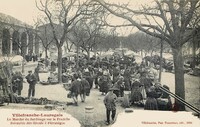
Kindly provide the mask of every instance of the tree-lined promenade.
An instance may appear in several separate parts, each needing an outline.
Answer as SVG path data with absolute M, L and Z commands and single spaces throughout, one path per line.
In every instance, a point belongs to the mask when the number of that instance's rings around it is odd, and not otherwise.
M 168 43 L 171 48 L 173 53 L 173 57 L 175 73 L 175 94 L 185 99 L 185 91 L 184 78 L 183 61 L 184 63 L 182 52 L 183 45 L 189 41 L 195 36 L 196 36 L 199 30 L 199 0 L 177 0 L 179 1 L 171 0 L 156 0 L 151 2 L 153 2 L 152 6 L 141 6 L 141 9 L 135 10 L 129 7 L 129 4 L 124 4 L 122 5 L 105 2 L 104 0 L 100 0 L 84 1 L 78 2 L 78 0 L 62 1 L 58 1 L 54 2 L 49 0 L 44 1 L 46 2 L 36 2 L 41 4 L 38 7 L 38 9 L 44 12 L 51 26 L 54 38 L 57 41 L 58 55 L 59 70 L 58 68 L 59 81 L 61 81 L 61 73 L 62 63 L 61 59 L 62 57 L 61 48 L 66 38 L 68 33 L 72 27 L 77 26 L 79 20 L 83 19 L 84 20 L 89 18 L 91 16 L 96 15 L 100 16 L 95 18 L 97 24 L 110 26 L 106 21 L 107 17 L 111 14 L 124 19 L 127 20 L 127 24 L 121 24 L 121 26 L 132 26 L 137 27 L 141 31 L 152 36 Z M 59 32 L 60 38 L 58 38 L 55 27 L 52 23 L 59 22 L 59 24 L 62 24 L 62 33 Z M 89 43 L 91 42 L 87 39 L 82 38 L 75 42 L 83 43 L 78 45 L 78 47 L 84 43 Z M 72 8 L 76 8 L 76 12 L 75 15 L 69 17 L 69 12 Z M 178 100 L 176 103 L 182 111 L 186 108 Z M 53 4 L 57 6 L 56 10 L 50 10 L 50 6 Z M 89 33 L 86 35 L 92 35 L 92 37 L 97 37 Z M 96 39 L 95 38 L 91 40 L 94 43 Z M 100 27 L 94 26 L 98 30 Z M 90 44 L 86 47 L 90 48 Z M 59 16 L 59 19 L 54 17 Z M 55 14 L 52 12 L 56 12 Z
M 57 1 L 53 0 L 37 0 L 36 5 L 37 9 L 44 14 L 43 17 L 38 17 L 38 21 L 36 21 L 36 30 L 35 34 L 43 45 L 46 52 L 46 59 L 48 59 L 47 55 L 47 51 L 52 45 L 56 46 L 57 56 L 56 62 L 58 66 L 58 82 L 62 83 L 63 65 L 63 48 L 66 43 L 66 50 L 71 51 L 72 46 L 75 46 L 76 58 L 76 68 L 79 68 L 80 57 L 81 51 L 85 51 L 87 54 L 87 60 L 90 61 L 90 53 L 108 50 L 110 48 L 117 48 L 121 42 L 124 47 L 128 46 L 130 50 L 150 52 L 153 52 L 158 49 L 167 48 L 172 50 L 175 78 L 175 94 L 185 100 L 184 64 L 183 51 L 184 45 L 190 43 L 193 45 L 193 68 L 197 65 L 195 58 L 196 49 L 200 48 L 198 44 L 199 40 L 199 0 L 152 0 L 152 5 L 143 5 L 139 8 L 132 8 L 131 3 L 127 4 L 116 4 L 101 0 L 68 0 L 70 1 L 61 0 Z M 117 32 L 114 30 L 120 27 L 127 27 L 130 26 L 135 27 L 140 31 L 127 37 L 119 37 Z M 116 25 L 109 22 L 108 21 L 113 15 L 125 20 L 125 23 Z M 180 110 L 185 110 L 185 106 L 177 100 L 176 103 Z M 44 29 L 39 29 L 41 25 Z M 111 27 L 114 29 L 107 30 Z M 162 57 L 162 51 L 160 53 Z

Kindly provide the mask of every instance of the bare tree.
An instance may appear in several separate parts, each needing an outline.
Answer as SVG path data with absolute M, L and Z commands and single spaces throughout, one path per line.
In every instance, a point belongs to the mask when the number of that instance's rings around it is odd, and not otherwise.
M 76 42 L 76 46 L 81 48 L 81 49 L 87 53 L 88 59 L 89 61 L 90 56 L 90 52 L 94 47 L 94 46 L 98 44 L 96 43 L 100 43 L 99 41 L 100 35 L 102 30 L 101 25 L 100 26 L 97 22 L 97 20 L 93 19 L 92 21 L 91 19 L 88 21 L 84 20 L 79 23 L 76 27 L 73 28 L 75 28 L 73 32 L 74 38 L 75 36 L 75 41 L 72 42 Z
M 57 1 L 53 0 L 46 0 L 44 1 L 40 0 L 36 2 L 36 7 L 46 15 L 46 19 L 48 20 L 51 27 L 51 31 L 52 31 L 55 42 L 58 49 L 58 81 L 61 82 L 62 82 L 62 47 L 65 41 L 66 41 L 66 37 L 69 32 L 80 19 L 81 19 L 82 15 L 86 9 L 86 2 L 88 1 L 72 0 L 67 1 L 61 0 Z
M 200 15 L 200 9 L 198 9 L 198 10 L 194 12 L 194 17 L 190 23 L 189 26 L 190 28 L 194 28 L 198 29 L 196 31 L 196 36 L 195 34 L 189 42 L 188 45 L 190 47 L 192 47 L 192 57 L 193 59 L 192 64 L 192 68 L 196 67 L 195 66 L 199 61 L 198 62 L 198 57 L 196 57 L 196 52 L 200 47 L 200 17 L 199 19 Z
M 66 42 L 65 51 L 71 52 L 72 48 L 74 45 L 74 43 L 70 43 L 70 40 L 68 39 L 66 39 Z
M 113 29 L 105 31 L 100 34 L 99 42 L 100 42 L 102 43 L 97 43 L 96 50 L 104 51 L 108 51 L 110 49 L 114 49 L 119 47 L 120 41 L 121 39 L 116 32 L 115 29 Z
M 184 99 L 185 99 L 185 90 L 184 79 L 183 64 L 182 47 L 195 33 L 196 29 L 188 29 L 188 25 L 192 20 L 194 16 L 194 12 L 196 12 L 198 8 L 199 10 L 200 1 L 198 0 L 154 0 L 155 5 L 151 7 L 145 6 L 143 6 L 141 10 L 136 10 L 129 8 L 128 4 L 124 5 L 120 5 L 107 3 L 102 0 L 92 0 L 96 2 L 97 2 L 107 9 L 108 11 L 116 16 L 120 17 L 127 20 L 130 24 L 136 27 L 140 30 L 152 36 L 162 39 L 168 43 L 171 47 L 173 51 L 173 55 L 175 71 L 175 94 Z M 185 110 L 185 106 L 181 103 L 176 100 L 175 103 L 179 108 L 179 110 Z M 143 16 L 142 21 L 137 22 L 138 19 L 133 19 L 138 16 Z M 163 29 L 163 24 L 165 29 L 166 27 L 166 33 Z
M 157 50 L 158 52 L 159 46 L 159 39 L 156 38 L 144 33 L 140 32 L 135 32 L 137 33 L 131 34 L 125 38 L 125 46 L 132 50 L 137 52 L 141 51 L 141 53 L 142 55 L 144 50 L 145 55 L 145 57 L 147 53 L 150 53 L 152 57 L 153 52 Z
M 35 34 L 39 39 L 40 40 L 45 51 L 45 60 L 46 58 L 45 62 L 49 56 L 50 57 L 49 55 L 48 57 L 48 50 L 52 44 L 54 40 L 53 34 L 50 27 L 52 27 L 48 24 L 45 24 L 45 23 L 41 21 L 37 21 L 35 24 L 35 30 L 36 28 Z

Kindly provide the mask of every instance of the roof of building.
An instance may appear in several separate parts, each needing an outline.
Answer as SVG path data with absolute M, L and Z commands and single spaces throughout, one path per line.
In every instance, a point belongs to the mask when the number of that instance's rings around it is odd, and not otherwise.
M 13 17 L 9 15 L 2 13 L 0 13 L 0 22 L 1 22 L 9 24 L 18 26 L 23 27 L 34 28 L 30 25 L 28 25 L 28 24 Z

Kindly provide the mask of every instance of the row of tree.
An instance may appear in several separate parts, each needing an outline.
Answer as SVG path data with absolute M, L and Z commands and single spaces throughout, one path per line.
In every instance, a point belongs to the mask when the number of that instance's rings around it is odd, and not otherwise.
M 91 50 L 96 44 L 106 38 L 111 40 L 115 39 L 110 36 L 105 36 L 105 38 L 102 38 L 102 30 L 106 25 L 109 26 L 113 25 L 106 22 L 106 17 L 109 15 L 114 15 L 121 18 L 125 19 L 127 23 L 120 26 L 133 26 L 137 28 L 150 36 L 144 35 L 141 36 L 136 34 L 135 35 L 131 35 L 125 39 L 127 42 L 131 42 L 128 45 L 133 47 L 133 49 L 138 50 L 137 43 L 140 43 L 140 41 L 133 41 L 137 45 L 131 46 L 132 38 L 139 38 L 134 40 L 140 40 L 144 38 L 148 38 L 144 45 L 148 45 L 146 50 L 148 51 L 150 47 L 156 47 L 158 42 L 164 42 L 168 44 L 171 48 L 173 52 L 174 65 L 175 69 L 175 93 L 182 98 L 185 99 L 185 87 L 184 83 L 183 60 L 182 49 L 184 44 L 193 38 L 192 37 L 196 36 L 199 31 L 199 16 L 199 10 L 200 4 L 199 0 L 152 0 L 152 6 L 141 6 L 141 8 L 136 10 L 127 4 L 120 5 L 106 2 L 102 0 L 67 0 L 69 1 L 61 0 L 39 0 L 35 3 L 40 11 L 44 12 L 45 16 L 44 21 L 49 23 L 52 34 L 52 39 L 54 40 L 58 50 L 58 78 L 61 82 L 62 64 L 62 47 L 64 43 L 67 39 L 77 45 L 77 52 L 79 48 L 84 49 L 86 52 Z M 185 110 L 184 105 L 177 101 L 176 102 L 180 110 Z M 73 36 L 69 34 L 73 29 Z M 86 47 L 82 46 L 87 43 Z M 114 41 L 109 41 L 110 43 Z

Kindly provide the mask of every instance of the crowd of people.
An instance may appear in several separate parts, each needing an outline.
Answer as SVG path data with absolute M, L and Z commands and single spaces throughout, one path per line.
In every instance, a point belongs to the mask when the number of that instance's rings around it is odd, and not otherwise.
M 98 89 L 102 95 L 106 95 L 109 91 L 109 89 L 112 89 L 114 94 L 118 97 L 124 97 L 124 91 L 131 91 L 130 100 L 130 105 L 134 105 L 143 106 L 147 109 L 151 110 L 160 109 L 159 106 L 158 101 L 163 93 L 155 85 L 162 85 L 158 81 L 158 73 L 156 69 L 154 69 L 154 64 L 148 63 L 148 66 L 144 60 L 140 63 L 136 63 L 134 57 L 121 56 L 113 56 L 108 58 L 106 57 L 101 59 L 97 57 L 93 57 L 89 60 L 85 57 L 79 59 L 79 63 L 72 62 L 66 58 L 63 64 L 63 82 L 69 82 L 72 84 L 70 90 L 75 104 L 78 105 L 78 95 L 81 94 L 81 89 L 83 94 L 90 93 L 91 88 Z M 147 106 L 150 103 L 155 103 L 155 107 Z M 164 109 L 167 110 L 171 110 L 171 105 Z M 165 99 L 168 99 L 167 103 L 171 103 L 169 96 Z M 84 83 L 80 83 L 83 81 L 88 85 L 81 85 Z M 85 98 L 80 100 L 85 101 Z M 155 95 L 150 94 L 153 92 Z M 65 80 L 67 76 L 67 80 Z M 55 67 L 50 67 L 53 68 Z
M 101 59 L 98 57 L 93 57 L 88 60 L 87 57 L 79 58 L 79 62 L 73 62 L 66 58 L 63 62 L 62 81 L 70 84 L 69 93 L 67 96 L 68 98 L 72 98 L 74 102 L 74 105 L 78 106 L 79 104 L 78 97 L 80 96 L 81 101 L 84 102 L 86 101 L 86 97 L 90 95 L 91 89 L 99 89 L 100 94 L 105 95 L 104 102 L 106 108 L 107 120 L 108 125 L 110 122 L 110 111 L 112 114 L 112 119 L 114 119 L 116 112 L 116 107 L 115 103 L 118 97 L 124 97 L 124 91 L 130 91 L 129 104 L 131 105 L 144 106 L 144 110 L 172 110 L 172 105 L 171 100 L 169 95 L 161 91 L 155 86 L 160 85 L 158 81 L 158 72 L 154 68 L 154 64 L 148 63 L 147 65 L 144 58 L 141 63 L 136 63 L 135 59 L 134 57 L 120 56 L 113 56 L 108 58 L 106 57 Z M 25 77 L 28 83 L 29 83 L 28 98 L 35 97 L 35 85 L 39 80 L 39 72 L 40 68 L 38 63 L 38 65 L 34 72 L 30 71 L 28 75 Z M 18 91 L 17 95 L 21 95 L 21 91 L 23 88 L 23 80 L 22 75 L 17 71 L 13 76 L 12 82 L 13 84 L 13 91 L 15 94 L 17 90 Z M 53 60 L 49 66 L 49 68 L 51 73 L 56 73 L 57 64 Z M 162 86 L 169 90 L 169 87 L 165 85 Z
M 62 64 L 70 65 L 63 69 L 63 74 L 67 75 L 72 74 L 70 79 L 71 85 L 70 91 L 71 96 L 74 100 L 75 105 L 78 105 L 78 95 L 84 95 L 87 90 L 88 94 L 92 88 L 99 89 L 99 92 L 103 95 L 105 95 L 104 103 L 106 108 L 107 120 L 107 124 L 111 123 L 110 122 L 110 111 L 112 114 L 112 119 L 114 119 L 116 111 L 116 107 L 115 103 L 118 97 L 124 97 L 124 91 L 130 91 L 130 105 L 144 106 L 144 110 L 172 110 L 172 105 L 171 100 L 169 95 L 161 91 L 156 85 L 162 85 L 158 81 L 158 73 L 156 69 L 154 69 L 154 64 L 148 63 L 148 66 L 144 60 L 140 63 L 136 63 L 134 57 L 128 57 L 124 56 L 122 57 L 116 56 L 108 58 L 101 58 L 103 59 L 93 57 L 88 62 L 85 58 L 79 59 L 78 68 L 76 64 L 66 64 L 69 63 L 74 63 L 67 60 Z M 81 97 L 82 103 L 86 100 Z M 166 85 L 162 86 L 170 90 Z M 83 79 L 85 83 L 83 86 Z
M 25 56 L 26 61 L 28 62 L 33 61 L 34 62 L 38 61 L 38 57 L 37 54 L 33 53 L 32 50 L 29 50 L 27 54 Z

